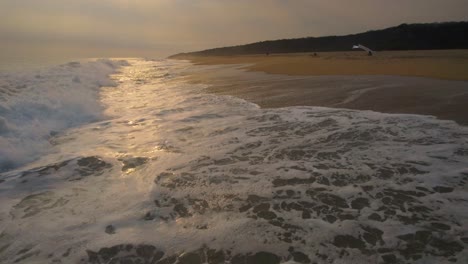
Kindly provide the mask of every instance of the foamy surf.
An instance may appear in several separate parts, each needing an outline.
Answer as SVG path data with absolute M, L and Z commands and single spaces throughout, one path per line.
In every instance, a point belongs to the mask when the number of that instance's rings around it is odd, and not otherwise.
M 0 260 L 4 262 L 51 263 L 377 263 L 412 262 L 421 263 L 466 262 L 468 237 L 466 185 L 468 181 L 468 128 L 427 116 L 382 114 L 374 112 L 314 107 L 292 107 L 277 109 L 260 109 L 256 105 L 233 97 L 204 94 L 204 86 L 186 83 L 182 74 L 193 66 L 185 62 L 136 60 L 111 77 L 116 86 L 102 88 L 99 95 L 106 119 L 74 127 L 51 137 L 51 151 L 32 164 L 1 175 Z
M 48 152 L 50 143 L 48 139 L 68 128 L 100 119 L 102 115 L 102 108 L 99 102 L 99 87 L 104 86 L 114 86 L 113 81 L 108 78 L 109 74 L 115 72 L 117 68 L 125 64 L 125 62 L 103 59 L 89 62 L 72 62 L 55 67 L 35 71 L 10 73 L 0 75 L 0 171 L 5 171 L 34 160 L 38 157 Z

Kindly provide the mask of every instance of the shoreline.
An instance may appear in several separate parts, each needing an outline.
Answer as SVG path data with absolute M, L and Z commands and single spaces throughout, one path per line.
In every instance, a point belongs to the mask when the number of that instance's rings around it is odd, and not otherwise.
M 209 57 L 190 59 L 193 64 L 198 66 L 194 72 L 188 73 L 185 77 L 189 82 L 208 84 L 207 92 L 217 94 L 235 96 L 254 103 L 263 108 L 276 108 L 292 106 L 317 106 L 358 110 L 369 110 L 385 113 L 431 115 L 441 119 L 452 120 L 461 125 L 468 125 L 468 81 L 460 80 L 446 80 L 415 76 L 399 76 L 366 74 L 346 75 L 329 74 L 319 75 L 310 75 L 299 73 L 294 75 L 279 73 L 256 71 L 257 67 L 265 67 L 264 62 L 247 64 L 245 56 L 234 56 L 230 59 Z M 284 72 L 291 71 L 286 65 L 281 68 L 272 68 Z M 304 55 L 295 54 L 290 56 L 293 60 Z M 342 67 L 353 68 L 353 61 L 347 64 Z M 443 51 L 432 55 L 443 56 Z M 286 61 L 290 58 L 281 58 Z

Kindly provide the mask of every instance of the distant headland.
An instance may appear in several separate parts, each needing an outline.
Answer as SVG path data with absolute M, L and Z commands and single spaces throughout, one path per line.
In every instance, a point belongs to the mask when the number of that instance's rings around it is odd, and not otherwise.
M 235 46 L 217 48 L 185 53 L 180 53 L 169 57 L 171 58 L 188 55 L 215 56 L 244 55 L 255 54 L 290 53 L 316 52 L 347 51 L 351 50 L 352 46 L 358 44 L 362 44 L 376 51 L 409 50 L 435 50 L 458 49 L 468 49 L 468 21 L 461 22 L 452 22 L 417 24 L 405 24 L 380 30 L 376 30 L 368 31 L 363 33 L 340 36 L 310 37 L 291 39 L 271 40 Z

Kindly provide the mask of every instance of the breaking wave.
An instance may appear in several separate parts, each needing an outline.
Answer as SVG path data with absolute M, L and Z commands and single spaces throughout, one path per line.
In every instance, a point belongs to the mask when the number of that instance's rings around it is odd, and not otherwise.
M 0 171 L 8 170 L 31 161 L 50 150 L 49 138 L 68 128 L 96 120 L 101 118 L 102 108 L 99 101 L 99 87 L 104 86 L 111 86 L 115 83 L 109 79 L 109 74 L 114 73 L 119 66 L 125 65 L 125 62 L 103 59 L 91 62 L 72 62 L 52 68 L 30 72 L 9 73 L 0 75 Z

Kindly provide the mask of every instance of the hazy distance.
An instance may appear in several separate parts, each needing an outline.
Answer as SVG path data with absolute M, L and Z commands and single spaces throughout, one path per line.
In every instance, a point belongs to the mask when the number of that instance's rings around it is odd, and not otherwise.
M 468 20 L 468 0 L 360 0 L 356 1 L 340 0 L 335 1 L 323 0 L 296 0 L 292 1 L 278 0 L 202 0 L 141 0 L 137 1 L 125 0 L 40 0 L 2 0 L 0 4 L 0 59 L 52 58 L 111 57 L 164 57 L 174 53 L 247 43 L 270 39 L 349 34 L 393 26 L 403 23 L 417 23 Z

